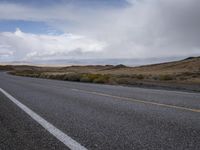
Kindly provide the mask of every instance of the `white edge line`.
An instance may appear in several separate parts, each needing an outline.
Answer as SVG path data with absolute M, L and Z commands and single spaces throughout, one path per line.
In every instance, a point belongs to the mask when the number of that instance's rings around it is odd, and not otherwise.
M 55 137 L 60 141 L 66 145 L 66 146 L 72 150 L 88 150 L 80 144 L 64 133 L 60 130 L 44 119 L 36 113 L 34 112 L 26 106 L 20 102 L 4 90 L 1 88 L 0 87 L 0 91 L 8 98 L 20 108 L 25 112 L 33 119 L 43 127 Z

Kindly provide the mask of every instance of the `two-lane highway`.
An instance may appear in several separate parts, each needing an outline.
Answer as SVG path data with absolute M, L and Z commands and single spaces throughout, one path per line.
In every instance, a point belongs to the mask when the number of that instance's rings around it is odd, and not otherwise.
M 4 150 L 11 149 L 65 149 L 73 148 L 74 145 L 81 149 L 95 149 L 108 150 L 112 149 L 116 150 L 143 149 L 150 149 L 155 150 L 166 149 L 184 150 L 182 149 L 200 150 L 200 93 L 193 93 L 174 91 L 146 89 L 142 88 L 134 88 L 118 86 L 89 84 L 33 78 L 21 77 L 14 76 L 1 72 L 0 75 L 0 87 L 3 91 L 0 92 L 0 149 Z M 14 98 L 13 102 L 12 100 L 2 92 L 4 91 Z

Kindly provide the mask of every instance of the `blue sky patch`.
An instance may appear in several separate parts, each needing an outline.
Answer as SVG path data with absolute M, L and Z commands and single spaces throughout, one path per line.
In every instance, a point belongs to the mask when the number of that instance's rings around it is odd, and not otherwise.
M 46 24 L 42 22 L 25 21 L 21 20 L 0 20 L 0 32 L 13 32 L 18 28 L 24 32 L 38 34 L 61 34 L 62 32 L 54 28 L 49 26 Z

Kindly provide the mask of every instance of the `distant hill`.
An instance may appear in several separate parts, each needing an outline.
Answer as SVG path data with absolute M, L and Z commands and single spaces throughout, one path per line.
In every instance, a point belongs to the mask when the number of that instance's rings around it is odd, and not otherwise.
M 108 69 L 103 71 L 104 73 L 121 74 L 154 74 L 152 75 L 161 74 L 176 74 L 186 72 L 200 72 L 200 57 L 190 57 L 188 58 L 183 60 L 171 62 L 156 64 L 142 66 L 136 67 L 126 67 L 111 69 L 113 70 Z
M 9 65 L 1 66 L 0 64 L 0 70 L 23 70 L 52 71 L 70 71 L 83 72 L 87 71 L 92 72 L 106 73 L 111 74 L 170 74 L 186 72 L 199 72 L 200 70 L 200 57 L 188 57 L 188 58 L 178 61 L 168 62 L 164 63 L 147 65 L 135 67 L 129 67 L 122 64 L 116 65 L 95 65 L 77 66 L 57 67 L 44 67 L 25 65 Z
M 33 77 L 53 79 L 73 81 L 80 82 L 90 82 L 94 83 L 115 84 L 130 85 L 154 87 L 166 87 L 190 90 L 195 91 L 200 91 L 200 57 L 188 57 L 188 58 L 178 61 L 169 62 L 157 64 L 148 65 L 136 67 L 132 67 L 126 66 L 122 64 L 116 65 L 96 65 L 78 66 L 56 67 L 49 67 L 29 66 L 25 65 L 17 66 L 0 66 L 0 70 L 12 71 L 11 73 L 15 75 Z

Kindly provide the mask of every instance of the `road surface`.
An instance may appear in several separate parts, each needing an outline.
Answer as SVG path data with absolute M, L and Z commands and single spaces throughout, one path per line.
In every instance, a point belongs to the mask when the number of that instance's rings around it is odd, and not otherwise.
M 33 78 L 20 77 L 9 75 L 4 72 L 0 72 L 0 150 L 32 150 L 71 149 L 86 149 L 109 150 L 162 150 L 187 150 L 200 150 L 200 93 L 191 93 L 174 91 L 158 90 L 117 86 L 89 84 Z

